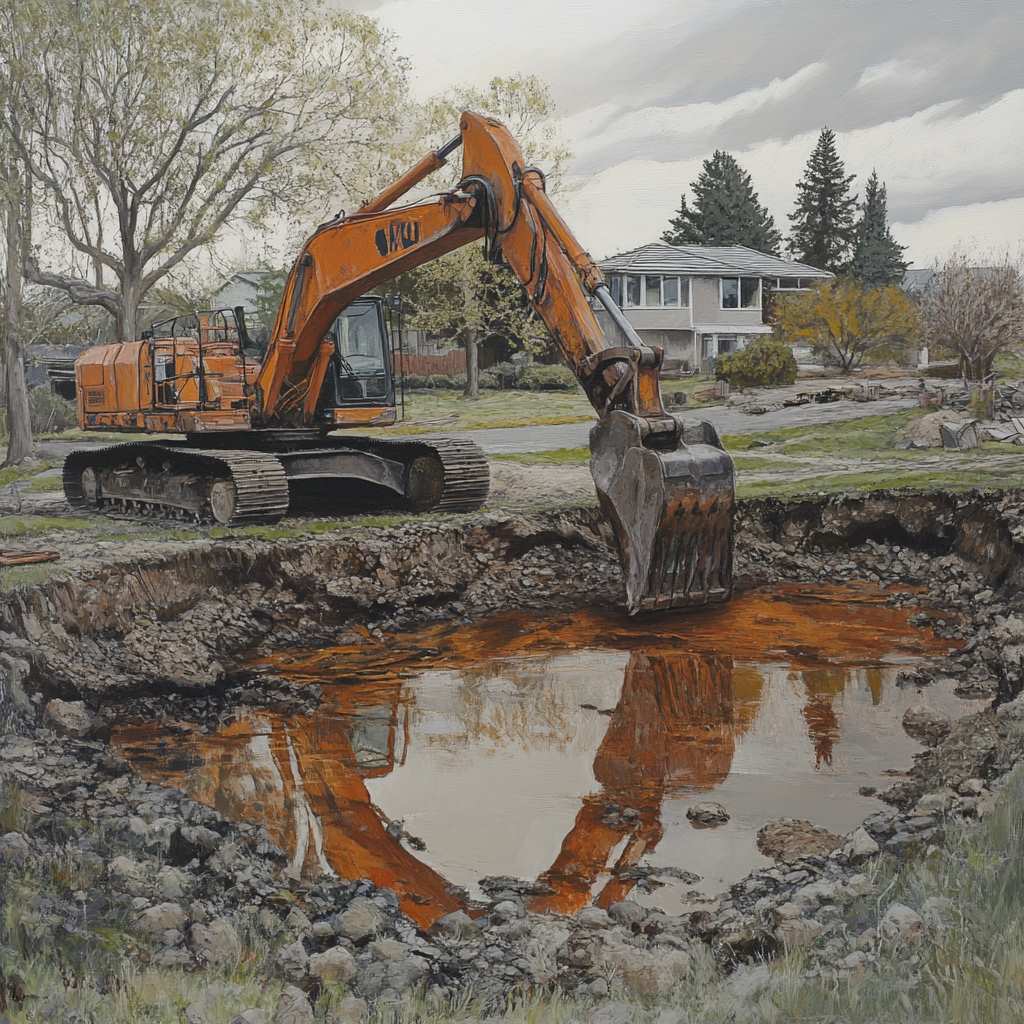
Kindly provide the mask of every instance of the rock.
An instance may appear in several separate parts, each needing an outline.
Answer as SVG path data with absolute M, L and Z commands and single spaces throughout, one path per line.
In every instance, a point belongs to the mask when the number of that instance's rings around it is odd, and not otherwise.
M 165 902 L 144 910 L 135 921 L 134 929 L 139 933 L 151 937 L 156 937 L 169 930 L 179 930 L 183 928 L 187 919 L 185 912 L 179 904 L 172 902 Z
M 336 946 L 324 952 L 310 956 L 308 964 L 308 973 L 313 977 L 324 983 L 348 983 L 354 978 L 357 972 L 357 967 L 355 959 L 349 950 L 341 946 Z
M 686 813 L 687 818 L 697 827 L 713 827 L 729 821 L 730 815 L 724 806 L 720 803 L 708 801 L 695 804 L 689 807 Z
M 491 920 L 498 924 L 507 923 L 516 920 L 525 916 L 525 909 L 522 903 L 517 900 L 503 900 L 496 903 L 491 909 L 490 914 Z
M 608 909 L 608 917 L 617 924 L 629 927 L 641 925 L 647 916 L 647 909 L 628 899 L 611 904 Z
M 384 924 L 385 916 L 381 908 L 366 897 L 355 897 L 344 912 L 337 916 L 336 925 L 339 934 L 356 943 L 372 938 Z
M 142 895 L 148 887 L 145 872 L 142 866 L 128 856 L 118 856 L 111 860 L 107 869 L 109 880 L 114 887 L 132 895 Z
M 201 826 L 181 826 L 174 831 L 170 837 L 167 854 L 167 861 L 174 866 L 185 866 L 195 859 L 203 860 L 214 852 L 221 842 L 223 838 L 211 829 Z
M 194 1004 L 187 1007 L 184 1012 L 184 1024 L 207 1024 L 207 1020 L 204 1011 L 200 1006 Z
M 926 794 L 919 799 L 914 808 L 914 816 L 925 816 L 942 815 L 948 813 L 957 802 L 957 796 L 950 788 Z
M 576 923 L 582 928 L 594 930 L 601 930 L 608 927 L 611 923 L 611 919 L 607 911 L 602 908 L 592 906 L 584 908 L 578 912 L 575 918 Z
M 794 861 L 806 856 L 829 854 L 843 844 L 843 838 L 806 820 L 784 818 L 768 822 L 758 831 L 756 839 L 757 847 L 762 854 L 773 859 L 785 862 Z
M 643 1000 L 665 998 L 673 988 L 688 976 L 693 961 L 686 951 L 660 948 L 652 951 L 626 946 L 605 948 L 602 958 L 606 971 L 614 971 L 621 980 L 623 987 L 630 994 Z
M 812 918 L 800 917 L 786 919 L 780 922 L 775 931 L 775 937 L 787 951 L 795 949 L 809 944 L 823 932 L 823 924 Z
M 879 924 L 879 932 L 883 938 L 895 943 L 909 943 L 919 941 L 923 936 L 925 928 L 923 918 L 911 908 L 899 903 L 893 903 L 888 907 Z
M 368 1017 L 369 1009 L 366 1000 L 350 995 L 345 997 L 336 1005 L 332 1006 L 326 1019 L 326 1024 L 362 1024 Z
M 0 836 L 0 863 L 19 865 L 25 863 L 31 853 L 31 849 L 24 835 L 14 831 L 12 831 Z
M 272 1024 L 313 1024 L 314 1016 L 312 1008 L 307 997 L 304 992 L 292 985 L 287 985 L 281 993 L 272 1020 Z
M 636 1018 L 636 1008 L 622 1002 L 608 1002 L 594 1010 L 587 1019 L 587 1024 L 631 1024 Z
M 968 797 L 976 797 L 981 795 L 985 790 L 985 784 L 982 779 L 974 778 L 970 778 L 961 783 L 958 787 L 957 790 L 960 795 Z M 998 708 L 996 713 L 998 714 Z
M 184 897 L 191 883 L 191 879 L 189 875 L 177 868 L 165 864 L 157 873 L 155 883 L 157 893 L 164 898 L 172 900 Z
M 237 932 L 231 922 L 224 918 L 215 918 L 207 924 L 198 923 L 193 925 L 190 931 L 190 947 L 197 956 L 209 965 L 223 967 L 236 965 L 241 957 L 242 945 Z
M 252 1008 L 243 1011 L 232 1019 L 231 1024 L 271 1024 L 270 1014 L 265 1010 L 257 1008 Z
M 360 971 L 355 978 L 354 985 L 358 993 L 367 999 L 377 999 L 383 997 L 399 997 L 411 989 L 423 979 L 428 969 L 426 963 L 419 957 L 409 957 L 399 962 L 375 962 Z
M 307 976 L 309 965 L 309 958 L 302 943 L 297 941 L 282 947 L 275 958 L 276 973 L 287 981 L 300 982 Z
M 43 713 L 43 723 L 60 735 L 76 738 L 85 738 L 96 728 L 97 720 L 81 701 L 67 702 L 56 698 L 49 701 Z
M 870 958 L 864 951 L 856 950 L 846 956 L 841 962 L 841 966 L 846 970 L 852 972 L 861 972 L 865 970 L 870 963 Z
M 877 855 L 880 851 L 879 845 L 864 828 L 860 827 L 854 831 L 842 849 L 842 853 L 851 864 L 861 863 Z
M 395 939 L 379 939 L 370 942 L 367 948 L 374 960 L 395 962 L 403 959 L 410 954 L 411 950 L 406 944 Z
M 950 719 L 924 704 L 919 704 L 908 708 L 904 714 L 902 721 L 903 728 L 906 733 L 926 746 L 935 746 L 950 733 L 952 726 Z
M 436 932 L 451 938 L 466 938 L 478 934 L 480 930 L 476 922 L 464 911 L 458 910 L 439 918 L 433 927 Z

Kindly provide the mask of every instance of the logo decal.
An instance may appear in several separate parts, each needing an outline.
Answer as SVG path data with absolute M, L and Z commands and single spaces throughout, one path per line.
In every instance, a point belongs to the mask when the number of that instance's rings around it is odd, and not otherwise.
M 400 250 L 409 248 L 419 242 L 420 236 L 420 226 L 418 222 L 412 221 L 396 221 L 391 223 L 385 228 L 377 229 L 374 240 L 379 253 L 383 257 Z

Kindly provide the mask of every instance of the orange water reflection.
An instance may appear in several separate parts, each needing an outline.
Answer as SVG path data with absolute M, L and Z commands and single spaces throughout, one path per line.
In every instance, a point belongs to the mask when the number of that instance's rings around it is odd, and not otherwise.
M 726 609 L 705 614 L 634 620 L 588 610 L 541 620 L 523 614 L 499 616 L 477 626 L 440 628 L 311 652 L 288 652 L 263 662 L 289 678 L 331 683 L 316 714 L 289 718 L 263 711 L 244 714 L 215 734 L 175 733 L 157 723 L 121 728 L 114 740 L 144 774 L 178 785 L 231 818 L 261 821 L 290 857 L 292 874 L 311 878 L 327 870 L 349 878 L 366 877 L 397 892 L 408 914 L 423 925 L 466 902 L 459 888 L 490 872 L 539 877 L 551 891 L 533 905 L 563 912 L 622 899 L 637 883 L 628 870 L 656 854 L 689 869 L 693 857 L 741 873 L 756 861 L 752 838 L 758 815 L 773 816 L 773 792 L 790 793 L 829 816 L 835 785 L 880 771 L 875 738 L 897 736 L 903 695 L 890 685 L 896 670 L 886 659 L 908 660 L 948 648 L 930 632 L 910 628 L 906 612 L 887 606 L 880 591 L 864 588 L 784 588 L 741 595 Z M 693 795 L 727 792 L 736 820 L 713 836 L 690 829 L 679 813 Z M 427 841 L 425 851 L 411 849 L 387 825 L 396 816 Z M 818 794 L 817 777 L 832 786 Z

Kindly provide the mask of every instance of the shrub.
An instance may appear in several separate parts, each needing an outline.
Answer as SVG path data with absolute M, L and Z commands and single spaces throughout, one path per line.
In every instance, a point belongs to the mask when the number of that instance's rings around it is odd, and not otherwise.
M 518 386 L 524 389 L 537 391 L 554 390 L 568 391 L 575 389 L 577 382 L 574 373 L 565 366 L 555 365 L 531 365 L 524 370 L 518 379 Z
M 480 388 L 491 390 L 501 390 L 503 386 L 499 375 L 492 369 L 488 369 L 480 372 L 479 379 Z
M 464 380 L 451 375 L 435 374 L 428 375 L 406 374 L 404 378 L 404 384 L 407 389 L 460 389 L 464 387 Z
M 716 375 L 718 379 L 728 381 L 732 386 L 740 388 L 754 386 L 784 385 L 795 383 L 797 376 L 797 364 L 791 348 L 784 343 L 771 339 L 759 339 L 740 351 L 719 356 L 716 363 Z
M 77 413 L 75 404 L 54 393 L 47 387 L 37 387 L 29 392 L 30 420 L 33 435 L 48 432 L 60 432 L 77 426 Z

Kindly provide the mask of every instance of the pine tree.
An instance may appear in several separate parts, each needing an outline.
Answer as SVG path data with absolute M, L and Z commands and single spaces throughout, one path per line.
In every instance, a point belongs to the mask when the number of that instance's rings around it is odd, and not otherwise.
M 685 194 L 681 198 L 680 209 L 670 221 L 670 226 L 661 239 L 669 244 L 742 245 L 776 255 L 781 244 L 781 237 L 769 212 L 760 203 L 749 174 L 743 170 L 731 154 L 717 150 L 712 157 L 705 160 L 699 178 L 691 184 L 694 206 L 689 208 Z
M 874 169 L 866 184 L 864 201 L 861 207 L 861 217 L 858 223 L 854 253 L 850 268 L 851 275 L 869 286 L 881 286 L 900 283 L 908 266 L 902 255 L 905 247 L 898 244 L 892 236 L 887 220 L 887 204 L 886 185 L 878 180 L 877 173 Z
M 789 248 L 793 256 L 802 262 L 837 273 L 845 271 L 856 238 L 855 215 L 858 198 L 849 191 L 855 175 L 846 175 L 845 166 L 837 150 L 835 133 L 826 126 L 822 131 L 805 168 L 803 179 L 797 183 L 797 197 L 795 209 L 789 216 L 792 225 Z

